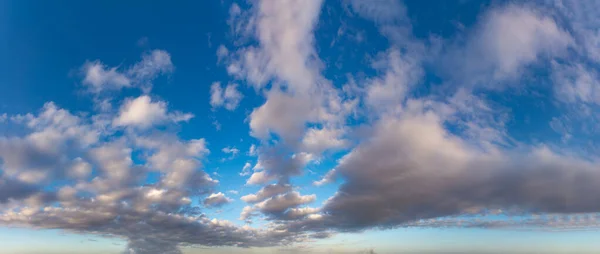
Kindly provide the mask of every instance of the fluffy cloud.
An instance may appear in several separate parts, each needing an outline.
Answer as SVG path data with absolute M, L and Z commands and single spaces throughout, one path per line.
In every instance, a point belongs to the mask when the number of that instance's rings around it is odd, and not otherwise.
M 218 192 L 220 193 L 214 193 L 210 195 L 206 198 L 204 199 L 203 204 L 208 207 L 220 207 L 233 201 L 230 198 L 226 197 L 224 193 Z
M 291 240 L 292 235 L 276 235 L 269 231 L 237 227 L 227 221 L 209 220 L 201 212 L 199 207 L 192 205 L 192 198 L 204 199 L 207 206 L 219 206 L 232 201 L 220 192 L 203 198 L 216 183 L 201 168 L 200 159 L 209 152 L 203 139 L 183 141 L 171 134 L 154 131 L 150 133 L 133 131 L 121 137 L 113 137 L 112 125 L 90 124 L 95 117 L 79 117 L 49 102 L 37 115 L 32 114 L 9 116 L 12 122 L 26 126 L 24 136 L 0 136 L 0 153 L 3 174 L 0 178 L 0 225 L 40 228 L 57 228 L 80 233 L 93 233 L 122 237 L 128 241 L 127 253 L 179 253 L 179 243 L 212 246 L 233 245 L 242 247 L 255 246 L 268 246 Z M 42 182 L 48 182 L 57 177 L 63 178 L 69 176 L 73 181 L 62 182 L 54 188 L 43 188 Z M 151 171 L 161 171 L 156 183 L 149 184 L 144 182 Z M 145 163 L 141 164 L 133 159 L 133 152 L 138 152 Z
M 597 155 L 579 154 L 550 140 L 521 140 L 506 126 L 514 118 L 510 109 L 488 97 L 504 97 L 501 89 L 472 89 L 480 85 L 491 88 L 499 82 L 521 80 L 535 64 L 548 64 L 554 109 L 594 109 L 600 101 L 597 89 L 597 29 L 589 25 L 578 4 L 570 3 L 558 9 L 565 14 L 564 21 L 538 7 L 509 4 L 493 6 L 480 17 L 476 26 L 457 38 L 420 40 L 414 37 L 406 9 L 399 1 L 349 1 L 349 12 L 373 21 L 390 43 L 388 48 L 368 56 L 366 70 L 348 74 L 348 83 L 340 87 L 321 74 L 329 67 L 319 59 L 313 33 L 318 24 L 322 1 L 254 1 L 246 11 L 236 4 L 231 5 L 229 21 L 237 48 L 218 47 L 217 56 L 233 79 L 224 86 L 218 83 L 211 84 L 210 106 L 235 111 L 243 97 L 237 84 L 249 84 L 265 101 L 246 112 L 252 143 L 247 155 L 258 158 L 254 167 L 246 161 L 240 174 L 248 185 L 259 185 L 255 193 L 228 191 L 247 203 L 239 217 L 250 224 L 255 217 L 267 222 L 261 230 L 207 217 L 202 207 L 220 207 L 234 201 L 215 189 L 219 182 L 202 170 L 204 157 L 210 154 L 206 139 L 198 137 L 181 139 L 171 125 L 190 120 L 194 115 L 169 110 L 167 103 L 149 95 L 153 80 L 174 70 L 170 54 L 160 49 L 144 53 L 141 60 L 126 68 L 110 67 L 98 61 L 84 63 L 82 82 L 93 94 L 100 112 L 74 113 L 48 102 L 37 114 L 0 115 L 0 123 L 19 125 L 19 131 L 0 134 L 0 225 L 49 228 L 122 237 L 128 241 L 127 253 L 180 253 L 179 245 L 258 247 L 290 244 L 329 236 L 337 232 L 357 232 L 375 228 L 413 227 L 548 228 L 598 228 L 597 218 L 593 214 L 599 212 L 600 178 Z M 330 152 L 349 151 L 315 185 L 339 182 L 339 190 L 319 207 L 309 207 L 316 199 L 316 194 L 301 194 L 294 178 L 303 174 L 307 165 L 329 159 Z M 107 106 L 115 99 L 105 94 L 129 87 L 140 88 L 141 95 L 124 99 L 118 111 Z M 574 130 L 561 115 L 553 116 L 552 129 L 570 134 Z M 485 215 L 504 216 L 513 213 L 525 217 L 519 221 L 495 220 Z M 220 151 L 234 158 L 241 150 L 227 146 Z M 439 87 L 428 79 L 439 76 L 444 79 Z M 523 81 L 522 90 L 530 89 Z
M 29 114 L 10 117 L 20 125 L 24 125 L 28 133 L 23 136 L 0 136 L 0 158 L 2 158 L 2 167 L 4 174 L 29 183 L 38 183 L 66 175 L 65 169 L 69 167 L 70 155 L 77 154 L 86 149 L 91 145 L 97 142 L 100 132 L 92 127 L 88 122 L 63 109 L 58 108 L 55 103 L 46 103 L 38 115 Z
M 119 67 L 108 67 L 98 60 L 91 62 L 87 62 L 80 68 L 83 75 L 83 79 L 82 83 L 87 86 L 89 91 L 95 93 L 99 93 L 104 91 L 119 90 L 123 88 L 135 86 L 149 92 L 152 86 L 151 81 L 161 74 L 170 73 L 175 69 L 171 61 L 171 57 L 169 53 L 163 50 L 153 50 L 142 55 L 142 60 L 136 63 L 126 70 L 119 70 Z
M 253 216 L 252 212 L 258 211 L 267 216 L 268 219 L 275 220 L 291 220 L 300 218 L 306 215 L 316 213 L 319 209 L 305 208 L 298 208 L 298 206 L 304 205 L 312 202 L 316 199 L 316 195 L 305 195 L 303 196 L 299 193 L 295 191 L 290 191 L 285 193 L 277 194 L 276 193 L 283 190 L 271 185 L 270 189 L 263 189 L 255 196 L 247 196 L 246 200 L 253 202 L 262 199 L 258 195 L 264 196 L 269 195 L 273 195 L 265 200 L 254 205 L 254 206 L 246 208 L 242 211 L 241 219 L 246 220 Z M 282 188 L 287 188 L 286 186 L 282 186 Z
M 313 129 L 308 130 L 305 135 L 302 141 L 305 151 L 316 154 L 320 154 L 327 150 L 334 149 L 338 149 L 345 148 L 348 144 L 347 140 L 342 139 L 343 131 L 334 129 Z
M 447 132 L 435 114 L 424 112 L 423 115 L 407 115 L 399 119 L 387 118 L 377 124 L 371 138 L 342 159 L 333 174 L 345 180 L 337 194 L 324 205 L 323 210 L 332 226 L 353 230 L 359 230 L 366 227 L 392 227 L 420 219 L 460 215 L 473 211 L 483 212 L 491 209 L 518 210 L 526 212 L 547 213 L 581 213 L 598 211 L 589 194 L 600 191 L 596 187 L 599 172 L 593 162 L 555 153 L 545 147 L 535 147 L 522 151 L 510 151 L 486 153 L 471 146 L 461 139 Z
M 134 99 L 127 99 L 121 108 L 118 117 L 113 120 L 113 125 L 118 126 L 131 126 L 143 128 L 146 128 L 156 124 L 160 124 L 168 121 L 173 122 L 188 121 L 194 116 L 188 113 L 186 114 L 179 112 L 167 113 L 167 104 L 162 101 L 154 101 L 147 95 L 143 95 Z

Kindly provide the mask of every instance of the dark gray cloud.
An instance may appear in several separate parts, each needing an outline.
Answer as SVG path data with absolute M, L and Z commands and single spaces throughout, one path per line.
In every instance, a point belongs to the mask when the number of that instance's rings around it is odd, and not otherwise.
M 30 184 L 24 183 L 13 179 L 7 178 L 0 176 L 0 204 L 7 202 L 11 199 L 18 200 L 26 198 L 35 193 L 39 191 L 37 187 Z
M 536 147 L 513 151 L 499 150 L 484 152 L 446 131 L 436 116 L 430 115 L 407 116 L 399 119 L 390 118 L 382 120 L 375 128 L 373 136 L 342 159 L 333 174 L 344 181 L 337 193 L 322 207 L 324 224 L 345 230 L 360 230 L 372 227 L 390 228 L 400 226 L 417 220 L 460 215 L 497 210 L 517 210 L 530 213 L 592 213 L 600 211 L 600 184 L 600 168 L 592 162 L 565 155 L 556 154 L 546 147 Z

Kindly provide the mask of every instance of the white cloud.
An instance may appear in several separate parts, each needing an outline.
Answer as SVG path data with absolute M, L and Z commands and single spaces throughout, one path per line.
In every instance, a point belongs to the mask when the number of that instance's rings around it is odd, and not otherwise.
M 254 25 L 257 38 L 260 42 L 260 48 L 249 47 L 239 53 L 241 59 L 233 63 L 238 74 L 243 74 L 252 84 L 258 88 L 262 87 L 268 79 L 275 77 L 289 82 L 289 86 L 294 90 L 307 90 L 317 78 L 311 59 L 315 54 L 313 47 L 314 39 L 312 32 L 321 8 L 321 1 L 277 1 L 273 2 L 261 1 L 256 6 L 258 13 L 253 13 L 252 21 L 247 22 Z M 237 11 L 233 17 L 240 17 Z
M 239 153 L 240 152 L 239 149 L 238 149 L 234 147 L 225 147 L 221 150 L 223 153 L 230 154 L 229 158 L 226 158 L 230 160 L 235 158 Z M 224 159 L 225 161 L 225 158 Z
M 450 62 L 440 62 L 453 68 L 445 69 L 469 85 L 480 84 L 493 88 L 497 82 L 517 79 L 525 72 L 524 68 L 535 63 L 539 60 L 563 56 L 567 53 L 567 49 L 574 46 L 574 40 L 569 32 L 559 26 L 553 17 L 543 14 L 540 10 L 527 6 L 508 5 L 504 7 L 492 9 L 483 17 L 478 26 L 470 37 L 465 48 L 455 54 L 449 54 Z
M 383 77 L 372 78 L 367 81 L 366 90 L 366 103 L 379 112 L 387 112 L 397 110 L 402 104 L 407 97 L 409 92 L 417 83 L 421 79 L 423 72 L 418 59 L 413 56 L 406 54 L 401 54 L 398 49 L 392 49 L 387 52 L 380 54 L 376 60 L 372 62 L 372 66 L 377 70 L 384 72 Z
M 236 84 L 228 84 L 225 88 L 225 90 L 223 90 L 219 82 L 216 82 L 211 85 L 211 91 L 210 104 L 213 108 L 223 107 L 228 110 L 231 111 L 235 110 L 238 106 L 243 96 L 237 89 L 238 85 Z
M 569 103 L 582 103 L 600 104 L 600 80 L 597 72 L 594 68 L 589 68 L 581 64 L 572 65 L 560 64 L 556 62 L 553 62 L 552 75 L 552 80 L 555 86 L 555 96 L 560 100 Z
M 110 68 L 98 61 L 92 62 L 87 62 L 83 65 L 82 70 L 84 77 L 83 84 L 90 86 L 90 91 L 95 92 L 99 92 L 103 90 L 117 90 L 122 88 L 131 86 L 131 82 L 129 78 L 124 74 L 118 71 L 116 67 Z
M 600 20 L 599 15 L 600 4 L 596 1 L 585 0 L 583 1 L 556 1 L 552 3 L 564 16 L 572 31 L 576 41 L 578 50 L 581 55 L 597 63 L 600 63 Z
M 151 83 L 158 75 L 170 73 L 174 71 L 174 67 L 171 61 L 171 57 L 169 53 L 163 50 L 153 50 L 149 52 L 142 55 L 142 60 L 134 65 L 128 70 L 128 74 L 135 83 L 139 86 L 145 91 L 148 92 L 152 87 Z
M 124 71 L 120 71 L 118 67 L 108 67 L 99 61 L 87 62 L 80 68 L 84 76 L 82 83 L 88 86 L 90 92 L 99 93 L 103 91 L 118 90 L 128 87 L 138 87 L 147 92 L 153 87 L 151 83 L 158 75 L 163 74 L 171 73 L 174 69 L 169 52 L 162 50 L 153 50 L 142 55 L 142 60 L 136 63 Z
M 50 101 L 44 105 L 38 115 L 31 114 L 11 116 L 10 119 L 15 123 L 23 125 L 26 135 L 14 137 L 0 135 L 0 157 L 2 161 L 2 169 L 4 174 L 30 183 L 39 183 L 50 180 L 54 177 L 65 177 L 71 155 L 81 155 L 82 151 L 99 141 L 100 132 L 92 127 L 86 120 L 72 114 L 68 111 L 60 108 Z
M 142 128 L 147 128 L 151 126 L 169 121 L 173 122 L 188 121 L 194 116 L 191 114 L 184 114 L 179 112 L 167 113 L 167 104 L 162 101 L 154 101 L 147 95 L 143 95 L 134 99 L 127 99 L 121 107 L 118 117 L 113 120 L 113 125 L 118 126 L 134 126 Z
M 349 144 L 347 140 L 342 139 L 344 132 L 338 129 L 320 129 L 310 128 L 306 133 L 302 141 L 303 147 L 307 152 L 319 155 L 323 153 L 324 151 L 332 149 L 339 149 L 347 147 Z
M 252 156 L 256 156 L 257 154 L 257 150 L 256 145 L 252 144 L 249 149 L 247 155 Z
M 251 164 L 248 162 L 247 161 L 244 165 L 240 174 L 240 176 L 246 176 L 250 174 L 251 172 L 250 173 L 251 168 Z
M 304 125 L 311 110 L 309 103 L 307 103 L 308 98 L 302 98 L 298 96 L 291 96 L 282 92 L 271 90 L 268 94 L 268 98 L 265 104 L 258 108 L 254 109 L 250 116 L 250 121 L 251 135 L 261 139 L 269 139 L 272 132 L 281 135 L 283 139 L 290 142 L 300 138 L 304 131 Z
M 261 171 L 257 172 L 254 172 L 247 181 L 247 184 L 252 185 L 265 184 L 276 179 L 276 176 L 270 175 L 265 171 Z

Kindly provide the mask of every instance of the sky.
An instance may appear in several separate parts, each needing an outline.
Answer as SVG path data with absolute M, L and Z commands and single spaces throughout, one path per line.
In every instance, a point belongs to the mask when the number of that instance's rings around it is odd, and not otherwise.
M 549 1 L 254 0 L 244 1 L 58 1 L 7 0 L 0 3 L 0 254 L 83 253 L 135 254 L 224 253 L 598 253 L 600 232 L 600 116 L 600 31 L 599 1 Z

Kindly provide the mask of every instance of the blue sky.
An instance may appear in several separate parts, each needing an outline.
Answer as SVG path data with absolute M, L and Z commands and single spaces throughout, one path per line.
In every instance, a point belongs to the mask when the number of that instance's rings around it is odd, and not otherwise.
M 597 155 L 599 116 L 600 20 L 596 1 L 358 1 L 141 1 L 24 1 L 0 2 L 0 158 L 0 243 L 5 253 L 447 253 L 596 253 L 600 246 L 595 240 L 600 223 L 600 161 Z

